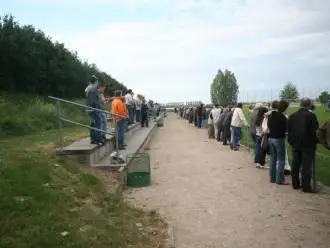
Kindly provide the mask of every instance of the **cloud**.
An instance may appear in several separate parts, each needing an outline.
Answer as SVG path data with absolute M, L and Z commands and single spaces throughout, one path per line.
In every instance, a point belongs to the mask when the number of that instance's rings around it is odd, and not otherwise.
M 300 66 L 311 70 L 315 67 L 330 67 L 330 51 L 328 46 L 330 39 L 330 18 L 327 12 L 330 7 L 330 1 L 318 1 L 298 0 L 287 1 L 281 0 L 248 0 L 244 1 L 224 0 L 220 1 L 202 0 L 167 0 L 152 1 L 148 0 L 126 0 L 120 2 L 130 8 L 136 9 L 148 6 L 152 10 L 163 10 L 169 14 L 160 16 L 151 21 L 130 21 L 114 22 L 110 21 L 92 29 L 68 33 L 64 31 L 52 35 L 58 40 L 62 41 L 70 48 L 76 50 L 84 58 L 94 63 L 130 87 L 138 89 L 139 93 L 148 92 L 149 96 L 162 101 L 173 101 L 198 100 L 209 101 L 209 86 L 218 68 L 233 70 L 238 77 L 243 88 L 249 87 L 254 88 L 265 87 L 253 79 L 262 74 L 258 68 L 254 68 L 248 61 L 252 59 L 261 65 L 268 71 L 276 66 L 278 72 L 283 70 L 282 78 L 277 76 L 277 80 L 286 80 L 288 68 Z M 263 64 L 267 56 L 272 56 L 282 54 L 282 60 L 272 61 L 268 59 L 267 64 Z M 120 4 L 119 1 L 96 0 L 92 3 L 115 4 Z M 276 83 L 271 80 L 272 76 L 268 76 L 270 83 Z M 308 82 L 301 81 L 304 85 Z

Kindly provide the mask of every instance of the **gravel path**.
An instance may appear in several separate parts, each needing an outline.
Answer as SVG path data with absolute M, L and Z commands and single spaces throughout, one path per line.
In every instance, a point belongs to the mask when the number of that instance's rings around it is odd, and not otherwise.
M 165 120 L 165 127 L 158 130 L 149 147 L 151 156 L 152 174 L 152 186 L 146 188 L 127 190 L 127 199 L 137 205 L 152 209 L 157 209 L 168 221 L 173 228 L 177 248 L 218 248 L 222 247 L 233 248 L 299 248 L 330 248 L 330 196 L 325 194 L 305 194 L 299 191 L 293 191 L 291 186 L 279 186 L 268 183 L 268 175 L 267 170 L 255 169 L 251 162 L 251 157 L 246 151 L 233 152 L 212 140 L 207 140 L 207 131 L 203 129 L 199 130 L 173 114 Z

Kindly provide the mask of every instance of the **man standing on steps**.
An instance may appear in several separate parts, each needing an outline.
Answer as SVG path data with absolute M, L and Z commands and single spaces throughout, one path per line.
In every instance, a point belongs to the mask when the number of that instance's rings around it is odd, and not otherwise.
M 86 106 L 91 107 L 97 109 L 101 109 L 101 99 L 100 95 L 98 91 L 98 82 L 97 78 L 93 75 L 91 78 L 90 83 L 85 90 L 86 94 Z M 96 110 L 87 109 L 87 111 L 91 119 L 91 125 L 90 123 L 91 128 L 101 129 L 101 119 L 102 121 L 101 115 L 102 113 Z M 90 134 L 91 144 L 95 144 L 102 145 L 104 144 L 104 140 L 102 138 L 101 132 L 96 130 L 91 129 Z
M 125 101 L 128 112 L 128 125 L 133 124 L 134 120 L 134 116 L 132 115 L 134 115 L 133 110 L 134 104 L 132 94 L 133 93 L 131 89 L 129 89 L 126 94 L 125 97 Z
M 101 129 L 103 132 L 102 131 L 101 135 L 104 141 L 106 140 L 107 124 L 107 114 L 103 112 L 100 112 L 101 124 Z M 103 84 L 99 84 L 98 89 L 100 95 L 101 105 L 102 110 L 106 110 L 106 102 L 107 102 L 104 96 L 104 90 L 105 88 Z
M 121 91 L 117 90 L 116 92 L 115 90 L 115 96 L 113 100 L 112 99 L 111 110 L 112 114 L 123 116 L 124 117 L 114 117 L 116 124 L 116 129 L 118 140 L 118 146 L 120 150 L 126 149 L 125 148 L 124 138 L 125 132 L 125 123 L 128 117 L 127 109 L 126 108 L 121 95 Z
M 288 141 L 292 149 L 292 166 L 291 170 L 292 180 L 292 186 L 294 189 L 298 189 L 302 188 L 302 191 L 308 193 L 312 192 L 311 182 L 312 170 L 312 165 L 314 158 L 316 150 L 316 146 L 318 141 L 316 134 L 319 124 L 317 120 L 316 115 L 312 112 L 310 110 L 312 106 L 312 101 L 307 98 L 302 99 L 300 109 L 291 115 L 288 120 Z M 299 177 L 300 168 L 302 165 L 301 176 L 301 184 Z

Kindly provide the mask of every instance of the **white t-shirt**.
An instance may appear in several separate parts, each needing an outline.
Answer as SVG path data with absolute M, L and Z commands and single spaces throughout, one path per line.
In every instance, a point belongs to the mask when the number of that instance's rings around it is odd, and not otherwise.
M 241 108 L 235 108 L 235 109 L 233 113 L 232 121 L 231 122 L 231 126 L 238 127 L 243 127 L 241 126 L 245 125 L 247 126 L 247 122 L 245 118 L 244 114 Z
M 133 99 L 131 94 L 127 93 L 125 96 L 125 103 L 128 105 L 133 105 Z
M 221 111 L 221 109 L 219 108 L 215 108 L 211 110 L 211 113 L 213 117 L 213 123 L 214 123 L 216 124 L 219 120 L 220 115 Z

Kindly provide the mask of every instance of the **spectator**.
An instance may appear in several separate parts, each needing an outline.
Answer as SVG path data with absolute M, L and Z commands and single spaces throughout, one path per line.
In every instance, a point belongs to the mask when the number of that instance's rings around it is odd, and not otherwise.
M 125 97 L 125 101 L 128 113 L 128 123 L 129 125 L 133 123 L 134 121 L 134 112 L 133 114 L 134 103 L 133 99 L 132 94 L 133 93 L 131 89 L 129 89 L 126 94 Z
M 288 102 L 281 100 L 278 104 L 278 109 L 276 110 L 277 101 L 274 101 L 272 105 L 272 111 L 268 117 L 267 126 L 269 131 L 268 138 L 268 142 L 270 150 L 270 167 L 269 171 L 270 177 L 270 183 L 276 183 L 280 185 L 286 185 L 284 174 L 285 160 L 286 153 L 285 155 L 285 137 L 287 129 L 287 119 L 284 113 L 288 106 Z
M 142 99 L 141 112 L 141 126 L 144 127 L 148 127 L 148 114 L 149 110 L 148 109 L 148 105 L 146 103 L 145 99 Z
M 91 126 L 90 133 L 91 144 L 95 144 L 102 145 L 104 144 L 104 140 L 102 138 L 101 132 L 99 131 L 101 129 L 101 112 L 100 112 L 96 110 L 88 109 L 87 111 L 90 117 L 91 121 L 90 128 Z M 97 109 L 101 109 L 101 98 L 99 93 L 97 89 L 98 87 L 98 81 L 96 77 L 92 75 L 90 82 L 90 83 L 85 90 L 86 94 L 86 106 L 91 107 Z M 100 129 L 98 130 L 94 130 L 96 129 Z
M 101 132 L 102 139 L 105 141 L 106 140 L 107 124 L 107 114 L 104 112 L 99 112 L 101 119 L 101 127 L 100 129 L 104 132 Z M 104 96 L 104 90 L 105 88 L 103 84 L 100 84 L 98 88 L 99 94 L 100 94 L 101 108 L 102 110 L 106 110 L 106 100 Z
M 251 113 L 251 117 L 249 130 L 252 140 L 254 143 L 255 145 L 256 143 L 256 126 L 255 122 L 256 124 L 257 115 L 260 109 L 261 106 L 262 108 L 262 104 L 260 103 L 256 103 L 254 108 L 252 109 Z
M 229 106 L 228 109 L 228 114 L 225 116 L 224 121 L 224 134 L 223 145 L 228 145 L 228 141 L 231 142 L 231 132 L 230 127 L 231 129 L 231 119 L 232 121 L 233 111 L 234 109 Z
M 208 120 L 208 135 L 209 139 L 214 139 L 215 137 L 214 132 L 213 117 L 210 109 L 208 112 L 207 110 Z
M 221 113 L 221 109 L 220 109 L 218 104 L 215 104 L 213 110 L 212 108 L 211 112 L 213 118 L 214 130 L 215 139 L 216 138 L 220 136 L 218 125 L 219 118 Z
M 254 126 L 256 131 L 255 136 L 255 150 L 254 163 L 256 164 L 256 168 L 264 168 L 266 155 L 267 151 L 263 149 L 262 148 L 262 141 L 263 135 L 267 135 L 262 132 L 262 124 L 265 117 L 265 115 L 268 111 L 269 110 L 265 107 L 259 105 L 259 106 L 256 112 L 255 119 L 253 122 L 252 120 L 250 124 Z
M 233 113 L 231 124 L 232 130 L 233 140 L 231 145 L 231 149 L 235 151 L 239 150 L 238 149 L 238 145 L 240 141 L 242 138 L 242 126 L 244 125 L 248 126 L 247 125 L 246 119 L 242 110 L 243 105 L 241 104 L 243 103 L 238 103 Z
M 301 102 L 300 109 L 298 110 L 289 117 L 288 124 L 288 141 L 292 149 L 292 166 L 291 170 L 292 180 L 292 186 L 294 189 L 298 189 L 302 188 L 302 192 L 312 192 L 311 181 L 311 170 L 313 161 L 315 157 L 316 147 L 317 143 L 317 139 L 316 132 L 319 126 L 317 119 L 315 114 L 309 111 L 312 106 L 312 102 L 309 98 L 304 98 Z M 299 177 L 299 172 L 302 165 L 301 176 L 301 183 Z
M 224 120 L 226 117 L 228 113 L 228 108 L 224 108 L 221 113 L 218 120 L 218 128 L 219 132 L 218 133 L 218 137 L 216 137 L 217 141 L 223 141 L 224 135 Z
M 204 109 L 204 105 L 201 103 L 199 107 L 197 109 L 197 126 L 198 128 L 202 128 L 203 115 Z
M 112 102 L 111 108 L 112 114 L 117 115 L 121 115 L 114 118 L 116 123 L 116 129 L 118 140 L 118 146 L 120 150 L 126 149 L 125 148 L 124 138 L 125 134 L 125 125 L 126 121 L 129 116 L 123 100 L 121 95 L 121 91 L 117 90 L 116 92 L 115 90 L 115 96 Z
M 136 118 L 136 122 L 140 123 L 141 121 L 141 113 L 142 101 L 141 97 L 142 99 L 141 95 L 137 94 L 136 98 L 135 99 L 136 115 L 135 113 Z

